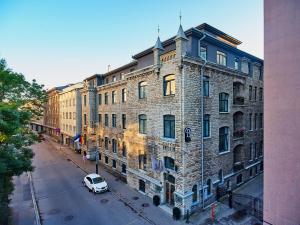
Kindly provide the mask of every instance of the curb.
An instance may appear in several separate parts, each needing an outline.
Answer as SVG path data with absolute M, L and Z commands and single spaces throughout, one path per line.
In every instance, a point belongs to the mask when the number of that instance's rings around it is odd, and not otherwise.
M 31 172 L 27 172 L 27 173 L 29 180 L 31 193 L 32 199 L 33 204 L 34 208 L 35 215 L 36 225 L 41 225 L 41 221 L 39 211 L 36 200 L 35 196 L 33 183 L 32 178 Z

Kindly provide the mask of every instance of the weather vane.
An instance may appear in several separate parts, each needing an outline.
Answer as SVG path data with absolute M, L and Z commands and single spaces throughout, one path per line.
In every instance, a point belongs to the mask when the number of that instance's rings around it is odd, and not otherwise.
M 158 26 L 158 31 L 157 29 L 158 33 L 158 37 L 159 36 L 160 30 L 159 24 Z
M 181 25 L 181 21 L 182 17 L 181 11 L 180 9 L 180 13 L 179 17 L 180 21 L 180 25 Z

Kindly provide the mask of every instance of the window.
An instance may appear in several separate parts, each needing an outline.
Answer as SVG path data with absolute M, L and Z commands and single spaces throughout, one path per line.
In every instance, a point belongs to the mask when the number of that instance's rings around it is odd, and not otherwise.
M 259 120 L 259 127 L 260 129 L 263 128 L 263 113 L 260 113 Z
M 122 173 L 126 174 L 126 165 L 124 164 L 122 164 Z
M 198 199 L 197 192 L 197 185 L 194 185 L 192 188 L 193 195 L 192 198 L 193 203 L 197 202 L 197 197 Z
M 249 129 L 251 132 L 252 128 L 252 113 L 250 113 L 249 116 Z
M 229 109 L 228 104 L 229 94 L 225 93 L 220 93 L 219 96 L 219 112 L 228 112 L 228 107 Z
M 86 95 L 84 95 L 84 106 L 86 106 Z
M 73 113 L 69 112 L 69 119 L 72 119 L 72 114 Z
M 126 114 L 122 114 L 122 128 L 125 129 L 126 129 Z
M 109 138 L 107 137 L 105 137 L 105 149 L 108 150 L 109 140 Z
M 112 82 L 116 82 L 116 76 L 113 76 L 112 78 Z
M 251 102 L 252 98 L 252 86 L 250 84 L 249 89 L 249 99 Z
M 76 113 L 74 111 L 73 113 L 73 119 L 77 118 L 76 117 Z
M 175 116 L 173 115 L 164 115 L 163 120 L 164 118 L 164 137 L 169 138 L 173 138 L 174 140 L 175 136 Z
M 257 156 L 257 143 L 255 141 L 254 146 L 254 158 L 257 158 L 258 154 Z
M 84 114 L 84 125 L 87 125 L 87 116 L 88 115 Z M 66 113 L 66 115 L 67 115 L 67 114 Z
M 217 64 L 219 64 L 225 66 L 227 65 L 227 55 L 225 53 L 218 51 L 217 52 Z
M 249 171 L 249 175 L 251 178 L 253 174 L 252 173 L 252 167 Z
M 223 127 L 219 128 L 219 152 L 224 152 L 229 151 L 229 127 Z
M 223 172 L 221 168 L 218 173 L 218 176 L 220 183 L 223 183 L 224 179 L 223 178 Z
M 263 68 L 261 66 L 259 69 L 259 80 L 263 80 Z
M 110 83 L 109 82 L 109 78 L 106 78 L 105 81 L 106 84 Z
M 146 98 L 146 92 L 147 82 L 143 81 L 139 83 L 138 87 L 139 95 L 139 99 L 143 99 Z
M 108 92 L 106 92 L 105 95 L 105 103 L 107 106 L 108 102 Z
M 126 89 L 124 89 L 126 88 L 122 89 L 122 101 L 123 103 L 126 102 L 127 98 L 126 100 Z
M 147 116 L 145 114 L 141 114 L 140 116 L 139 114 L 139 133 L 146 134 L 147 130 Z
M 102 103 L 102 94 L 98 94 L 98 104 L 101 105 Z
M 128 156 L 127 155 L 126 143 L 124 141 L 122 144 L 122 156 L 124 157 Z
M 105 114 L 105 118 L 103 119 L 105 119 L 104 124 L 105 126 L 109 126 L 109 123 L 108 114 Z
M 102 123 L 102 114 L 98 114 L 98 120 L 99 124 Z
M 207 47 L 205 46 L 200 46 L 198 55 L 199 55 L 200 58 L 204 60 L 208 59 L 207 58 Z M 200 45 L 200 41 L 199 40 L 199 45 Z
M 116 160 L 113 159 L 112 162 L 112 167 L 115 168 L 116 168 Z
M 112 139 L 112 149 L 113 153 L 117 153 L 117 140 L 116 139 Z
M 239 62 L 238 58 L 235 58 L 234 63 L 234 69 L 237 70 L 239 69 Z
M 100 152 L 99 152 L 98 156 L 99 154 L 99 160 L 101 161 L 102 156 Z
M 116 91 L 112 91 L 112 104 L 115 104 L 116 102 Z
M 209 114 L 205 114 L 203 120 L 203 137 L 209 137 L 210 135 L 210 116 Z
M 139 154 L 138 158 L 139 160 L 139 169 L 144 170 L 146 170 L 147 166 L 147 159 L 146 154 Z
M 255 87 L 254 92 L 254 101 L 256 101 L 257 97 L 257 87 Z
M 166 169 L 176 170 L 175 169 L 175 163 L 173 158 L 169 157 L 164 157 L 164 165 Z
M 123 80 L 125 77 L 125 75 L 123 71 L 120 75 L 120 79 Z
M 254 120 L 254 128 L 256 131 L 257 127 L 257 121 L 258 117 L 257 119 L 257 113 L 255 113 Z
M 211 179 L 208 179 L 206 185 L 207 183 L 207 193 L 206 191 L 207 196 L 211 195 L 212 191 L 211 188 L 212 184 Z
M 203 78 L 203 96 L 208 97 L 209 95 L 209 77 L 205 76 Z
M 249 160 L 253 160 L 253 145 L 251 142 L 249 145 Z
M 239 174 L 236 179 L 236 183 L 239 184 L 243 183 L 242 182 L 242 174 Z
M 164 96 L 175 95 L 175 75 L 167 75 L 166 77 L 165 75 L 163 82 Z
M 263 88 L 259 88 L 259 101 L 262 101 L 263 99 Z
M 109 157 L 105 156 L 105 163 L 108 164 L 108 158 Z
M 145 182 L 143 180 L 139 180 L 139 191 L 140 191 L 144 193 L 145 193 Z
M 117 117 L 116 119 L 116 114 L 112 114 L 112 127 L 116 127 L 116 123 Z

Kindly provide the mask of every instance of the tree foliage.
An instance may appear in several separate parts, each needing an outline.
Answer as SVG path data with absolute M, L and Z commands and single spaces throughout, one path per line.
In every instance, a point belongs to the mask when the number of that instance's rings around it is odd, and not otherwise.
M 30 120 L 33 118 L 38 118 L 42 115 L 43 109 L 43 105 L 47 98 L 46 92 L 43 85 L 39 85 L 35 80 L 28 82 L 22 74 L 14 72 L 11 69 L 7 68 L 6 61 L 0 58 L 0 215 L 7 215 L 7 212 L 9 200 L 8 196 L 13 191 L 12 178 L 13 176 L 22 174 L 25 171 L 30 171 L 33 169 L 31 161 L 34 155 L 30 147 L 37 139 L 35 134 L 31 130 L 29 126 Z M 0 224 L 5 223 L 5 216 L 0 218 Z

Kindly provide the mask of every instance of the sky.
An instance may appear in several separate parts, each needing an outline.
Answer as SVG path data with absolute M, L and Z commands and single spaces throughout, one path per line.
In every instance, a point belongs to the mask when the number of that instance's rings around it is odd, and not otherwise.
M 182 25 L 185 30 L 205 22 L 242 41 L 240 49 L 263 59 L 263 0 L 190 0 L 186 1 L 180 0 L 72 0 L 0 0 L 0 58 L 5 58 L 9 67 L 17 72 L 23 73 L 28 81 L 34 79 L 48 88 L 81 81 L 87 77 L 97 73 L 106 73 L 109 65 L 114 69 L 131 61 L 131 56 L 154 45 L 157 37 L 157 27 L 160 26 L 160 37 L 162 41 L 176 34 L 178 29 L 180 10 L 182 15 Z

